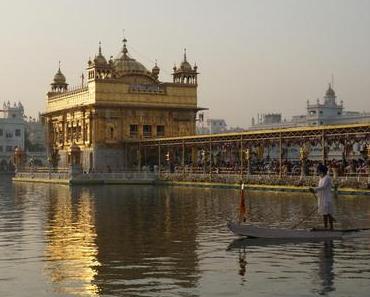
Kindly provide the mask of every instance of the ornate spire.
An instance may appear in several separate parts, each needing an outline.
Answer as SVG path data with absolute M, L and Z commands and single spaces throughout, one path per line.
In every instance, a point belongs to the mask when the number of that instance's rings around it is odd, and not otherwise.
M 95 56 L 94 61 L 94 65 L 97 66 L 103 66 L 107 64 L 107 62 L 105 58 L 102 53 L 101 41 L 99 41 L 98 54 L 99 55 Z
M 152 73 L 156 79 L 158 79 L 160 71 L 160 69 L 157 64 L 157 60 L 155 60 L 155 65 L 152 69 Z
M 193 68 L 187 60 L 187 57 L 186 48 L 184 48 L 184 57 L 178 69 L 175 65 L 173 68 L 173 82 L 175 83 L 188 84 L 192 84 L 197 85 L 197 77 L 198 73 L 197 72 L 197 68 L 198 68 L 196 64 L 195 63 Z
M 59 59 L 58 64 L 58 70 L 54 78 L 54 82 L 55 81 L 59 82 L 63 80 L 64 77 L 64 81 L 65 83 L 65 78 L 62 72 L 61 71 L 61 62 Z
M 128 52 L 126 44 L 127 43 L 127 39 L 125 38 L 121 41 L 123 41 L 123 47 L 122 52 L 124 55 L 125 56 L 126 56 Z
M 99 41 L 99 53 L 100 57 L 102 54 L 101 45 L 101 41 Z
M 159 71 L 160 68 L 158 67 L 157 63 L 157 59 L 155 59 L 155 66 L 153 67 L 153 71 L 154 69 Z
M 80 77 L 81 79 L 81 86 L 84 87 L 84 74 L 83 71 Z

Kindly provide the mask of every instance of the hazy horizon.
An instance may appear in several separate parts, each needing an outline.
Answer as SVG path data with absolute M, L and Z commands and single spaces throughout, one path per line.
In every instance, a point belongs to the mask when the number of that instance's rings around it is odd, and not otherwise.
M 46 94 L 61 59 L 61 68 L 71 86 L 81 84 L 80 74 L 85 71 L 88 59 L 97 53 L 99 40 L 101 40 L 103 53 L 107 59 L 118 54 L 122 46 L 123 28 L 128 42 L 129 54 L 150 69 L 154 66 L 154 60 L 158 61 L 161 81 L 171 81 L 172 66 L 183 60 L 183 49 L 187 48 L 188 61 L 192 64 L 197 63 L 199 72 L 198 106 L 209 108 L 210 118 L 225 118 L 229 126 L 249 127 L 252 118 L 261 113 L 281 112 L 285 119 L 297 114 L 304 114 L 307 100 L 315 101 L 323 96 L 333 75 L 337 101 L 343 100 L 345 110 L 370 111 L 370 38 L 370 1 L 320 0 L 282 0 L 184 1 L 165 0 L 149 1 L 125 1 L 65 0 L 56 2 L 43 0 L 3 2 L 0 13 L 0 33 L 2 44 L 0 51 L 2 55 L 0 105 L 5 101 L 22 101 L 26 114 L 34 116 L 45 109 Z

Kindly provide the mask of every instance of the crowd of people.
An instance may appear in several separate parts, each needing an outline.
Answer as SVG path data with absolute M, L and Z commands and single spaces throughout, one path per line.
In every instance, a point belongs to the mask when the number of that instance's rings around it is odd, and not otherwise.
M 208 164 L 199 162 L 193 166 L 193 164 L 186 164 L 184 169 L 182 165 L 176 165 L 170 162 L 161 166 L 161 171 L 169 171 L 172 173 L 179 172 L 217 174 L 239 174 L 242 172 L 254 175 L 271 175 L 294 176 L 317 176 L 317 166 L 322 162 L 318 160 L 307 160 L 303 161 L 293 160 L 283 160 L 281 166 L 279 160 L 274 159 L 254 160 L 249 163 L 251 164 L 243 164 L 243 166 L 238 162 L 220 162 L 217 166 L 214 164 Z M 349 161 L 332 159 L 326 162 L 329 172 L 334 178 L 341 176 L 366 176 L 369 171 L 369 166 L 366 160 L 362 159 L 353 159 Z

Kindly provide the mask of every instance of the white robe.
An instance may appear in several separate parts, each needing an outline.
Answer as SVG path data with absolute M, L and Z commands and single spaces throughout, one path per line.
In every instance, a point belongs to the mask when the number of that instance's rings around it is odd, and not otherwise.
M 334 213 L 333 201 L 332 196 L 331 190 L 332 186 L 332 181 L 330 176 L 326 174 L 326 176 L 320 178 L 319 182 L 318 187 L 314 188 L 317 193 L 318 201 L 318 213 L 321 215 L 329 215 L 327 214 L 333 215 Z

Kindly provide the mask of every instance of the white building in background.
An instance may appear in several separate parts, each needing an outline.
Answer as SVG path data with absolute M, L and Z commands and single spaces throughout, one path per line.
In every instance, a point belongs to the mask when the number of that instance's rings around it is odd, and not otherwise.
M 336 100 L 337 98 L 335 92 L 330 84 L 322 100 L 318 99 L 313 103 L 307 102 L 306 114 L 293 116 L 290 121 L 282 120 L 282 115 L 279 113 L 274 113 L 259 115 L 257 117 L 257 122 L 253 117 L 251 127 L 247 130 L 257 130 L 281 128 L 287 128 L 309 126 L 334 125 L 362 123 L 370 123 L 370 112 L 365 112 L 363 113 L 351 111 L 345 111 L 342 99 L 338 105 Z M 343 149 L 341 145 L 337 145 L 329 150 L 328 159 L 341 159 Z M 299 160 L 299 146 L 292 146 L 286 149 L 287 159 L 295 160 Z M 316 146 L 311 148 L 309 159 L 320 160 L 322 154 L 321 147 Z M 362 147 L 356 143 L 353 148 L 353 158 L 359 158 L 361 155 Z M 265 153 L 265 157 L 268 156 L 273 159 L 277 159 L 278 153 L 277 148 L 272 148 Z
M 223 119 L 219 119 L 209 118 L 205 120 L 204 119 L 204 113 L 200 113 L 202 114 L 199 114 L 199 119 L 197 124 L 197 128 L 196 130 L 197 134 L 218 134 L 225 133 L 240 132 L 244 131 L 244 129 L 237 127 L 232 127 L 228 128 L 228 126 L 225 120 Z
M 214 134 L 225 133 L 227 129 L 227 125 L 225 120 L 223 119 L 212 119 L 210 118 L 200 123 L 197 128 L 197 134 Z
M 17 104 L 11 105 L 9 101 L 5 103 L 0 111 L 0 171 L 7 164 L 9 164 L 9 161 L 16 147 L 20 148 L 21 150 L 25 150 L 25 135 L 26 123 L 24 119 L 24 110 L 23 106 L 20 102 Z
M 25 151 L 28 159 L 38 160 L 38 164 L 46 164 L 45 133 L 45 131 L 39 115 L 38 119 L 25 117 L 23 105 L 20 102 L 12 104 L 9 101 L 3 104 L 2 109 L 0 109 L 0 171 L 6 170 L 13 155 L 14 151 L 17 147 L 23 151 Z
M 265 114 L 257 116 L 257 121 L 252 117 L 252 124 L 249 130 L 271 129 L 278 128 L 284 128 L 304 126 L 336 125 L 339 124 L 349 124 L 370 122 L 370 112 L 363 113 L 351 111 L 346 111 L 345 112 L 342 99 L 338 105 L 337 97 L 330 83 L 329 86 L 322 100 L 318 99 L 313 103 L 307 102 L 306 114 L 293 116 L 290 121 L 282 120 L 282 115 L 278 113 Z

